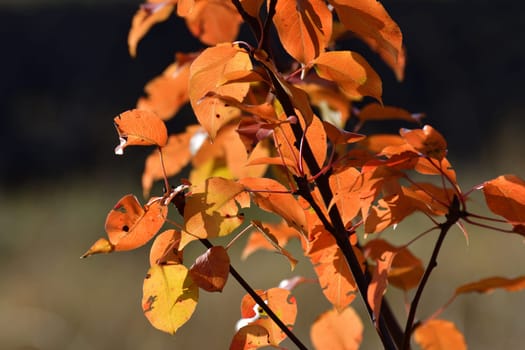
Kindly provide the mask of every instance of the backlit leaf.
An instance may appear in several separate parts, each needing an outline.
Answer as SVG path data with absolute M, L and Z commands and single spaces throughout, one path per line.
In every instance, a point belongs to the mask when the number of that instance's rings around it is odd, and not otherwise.
M 221 246 L 215 246 L 208 249 L 205 253 L 200 255 L 190 269 L 189 272 L 192 279 L 200 288 L 210 292 L 221 292 L 225 285 L 229 274 L 230 260 L 225 248 Z
M 356 113 L 357 118 L 362 122 L 373 120 L 383 120 L 396 119 L 419 123 L 424 116 L 424 114 L 418 113 L 411 113 L 402 108 L 390 106 L 383 106 L 377 103 L 369 103 L 364 107 Z
M 318 0 L 278 0 L 276 6 L 276 13 L 273 19 L 277 32 L 282 43 L 287 52 L 295 59 L 304 64 L 309 62 L 323 52 L 330 39 L 332 30 L 332 15 L 324 1 Z
M 211 238 L 219 236 L 224 236 L 230 233 L 235 229 L 243 222 L 244 216 L 240 211 L 240 207 L 245 207 L 249 206 L 249 197 L 244 191 L 244 186 L 233 181 L 222 178 L 208 178 L 204 184 L 193 187 L 191 196 L 187 196 L 184 214 L 185 224 L 185 230 L 195 236 L 201 238 Z
M 362 56 L 352 51 L 331 51 L 322 53 L 312 62 L 319 76 L 325 79 L 336 83 L 343 93 L 349 98 L 355 100 L 360 100 L 365 96 L 369 96 L 381 101 L 382 89 L 382 83 L 379 76 Z
M 396 255 L 396 251 L 384 251 L 378 259 L 375 259 L 376 265 L 373 269 L 372 276 L 367 292 L 367 299 L 373 312 L 376 327 L 378 327 L 378 323 L 379 319 L 382 301 L 388 285 L 388 274 L 391 268 L 392 263 Z
M 321 226 L 316 226 L 311 235 L 314 238 L 311 240 L 307 255 L 311 261 L 319 280 L 320 285 L 327 300 L 339 311 L 345 309 L 356 297 L 357 286 L 347 262 L 343 254 L 337 245 L 335 240 L 332 235 Z M 364 259 L 361 253 L 358 249 L 354 249 L 354 253 L 356 254 L 359 261 L 363 263 Z
M 359 36 L 370 48 L 378 53 L 385 62 L 394 72 L 398 80 L 403 80 L 405 63 L 405 52 L 402 43 L 402 34 L 397 24 L 394 22 L 380 2 L 376 0 L 329 0 L 329 3 L 333 5 L 340 20 L 347 29 Z
M 497 289 L 503 289 L 507 291 L 517 291 L 525 289 L 525 276 L 522 276 L 512 279 L 501 277 L 492 277 L 483 279 L 479 281 L 466 284 L 461 286 L 456 289 L 455 294 L 456 295 L 474 292 L 483 293 L 489 293 Z
M 492 212 L 503 217 L 509 222 L 514 224 L 525 223 L 525 181 L 515 175 L 502 175 L 495 179 L 485 182 L 482 188 L 487 205 Z
M 432 319 L 417 327 L 414 332 L 414 339 L 419 346 L 424 350 L 466 350 L 467 348 L 463 334 L 458 330 L 452 322 L 438 319 Z
M 181 264 L 183 260 L 183 252 L 178 250 L 178 248 L 181 238 L 181 232 L 171 229 L 158 234 L 153 243 L 150 250 L 149 261 L 150 259 L 150 266 L 164 264 Z
M 144 281 L 143 288 L 142 308 L 145 315 L 150 322 L 154 327 L 167 333 L 174 334 L 180 326 L 187 322 L 192 315 L 198 302 L 199 290 L 197 286 L 191 279 L 188 274 L 188 269 L 183 265 L 179 264 L 177 265 L 153 265 L 149 270 Z
M 138 43 L 150 29 L 154 24 L 167 20 L 173 11 L 174 9 L 174 5 L 167 2 L 162 2 L 160 3 L 149 3 L 141 5 L 139 9 L 135 14 L 132 21 L 131 28 L 128 35 L 128 44 L 129 52 L 132 57 L 136 57 L 136 50 Z
M 115 149 L 115 154 L 122 155 L 126 146 L 137 145 L 153 145 L 162 147 L 167 144 L 168 138 L 167 130 L 163 121 L 153 112 L 145 110 L 134 109 L 125 112 L 115 117 L 114 122 L 120 139 L 120 143 Z
M 158 149 L 154 150 L 146 159 L 145 166 L 142 176 L 142 184 L 144 196 L 148 195 L 154 182 L 164 178 L 164 173 L 169 177 L 176 175 L 188 164 L 192 156 L 191 141 L 193 137 L 201 128 L 197 125 L 187 126 L 186 132 L 169 136 L 167 143 L 161 150 L 162 154 L 162 163 L 161 156 Z
M 290 239 L 301 237 L 296 229 L 287 225 L 284 221 L 275 224 L 271 223 L 265 223 L 264 226 L 277 241 L 277 243 L 280 247 L 284 247 Z M 275 249 L 274 245 L 265 238 L 262 233 L 255 229 L 251 234 L 240 258 L 245 259 L 252 254 L 261 249 L 273 251 Z
M 359 349 L 363 336 L 363 325 L 359 316 L 350 306 L 339 312 L 334 309 L 325 312 L 316 319 L 311 328 L 310 335 L 313 344 L 316 350 L 355 350 Z
M 162 203 L 161 198 L 152 199 L 149 203 L 142 207 L 134 195 L 129 194 L 120 199 L 113 209 L 108 214 L 105 225 L 105 229 L 112 245 L 114 245 L 116 251 L 132 250 L 141 246 L 148 242 L 159 230 L 164 224 L 168 211 L 168 207 Z
M 388 134 L 376 134 L 367 136 L 364 140 L 359 142 L 359 146 L 363 147 L 372 153 L 376 154 L 381 152 L 385 147 L 395 145 L 393 146 L 397 146 L 405 144 L 405 140 L 398 135 Z
M 224 43 L 204 50 L 192 64 L 190 68 L 189 96 L 192 107 L 199 122 L 209 134 L 212 139 L 214 139 L 219 129 L 234 118 L 238 117 L 240 114 L 239 108 L 228 106 L 219 99 L 205 96 L 210 92 L 230 97 L 242 101 L 249 89 L 249 83 L 243 82 L 217 86 L 218 82 L 222 81 L 224 75 L 233 71 L 247 71 L 251 70 L 252 66 L 250 59 L 246 51 L 230 43 Z
M 424 272 L 422 261 L 411 253 L 407 247 L 397 247 L 382 239 L 373 239 L 366 243 L 363 250 L 366 257 L 375 260 L 380 259 L 384 252 L 396 252 L 388 273 L 388 280 L 390 284 L 405 291 L 407 291 L 418 286 L 420 280 Z
M 146 109 L 155 112 L 161 119 L 165 120 L 169 119 L 175 115 L 181 107 L 189 101 L 188 87 L 189 77 L 189 69 L 191 61 L 173 63 L 167 67 L 162 74 L 147 83 L 144 89 L 147 95 L 146 97 L 142 97 L 137 101 L 137 109 Z
M 447 151 L 447 142 L 439 132 L 429 125 L 425 125 L 422 129 L 416 129 L 412 130 L 406 129 L 401 129 L 400 134 L 407 142 L 419 152 L 424 155 L 439 160 L 443 159 L 446 155 Z
M 233 41 L 237 36 L 242 19 L 230 1 L 214 0 L 196 0 L 192 10 L 185 17 L 187 26 L 193 35 L 206 45 L 215 45 L 220 43 Z
M 333 174 L 329 177 L 329 183 L 332 190 L 333 196 L 330 206 L 336 205 L 339 210 L 342 220 L 345 225 L 355 218 L 359 212 L 360 207 L 360 194 L 359 190 L 361 186 L 361 177 L 359 172 L 356 168 L 348 167 L 340 171 Z
M 307 233 L 307 227 L 306 220 L 303 209 L 293 195 L 281 184 L 273 179 L 265 178 L 243 178 L 238 181 L 245 187 L 246 191 L 250 192 L 252 199 L 257 206 L 262 209 L 276 214 L 285 220 L 289 226 L 296 228 L 300 232 Z
M 286 334 L 279 328 L 262 308 L 258 306 L 250 295 L 246 293 L 241 302 L 241 319 L 237 324 L 244 325 L 257 325 L 262 327 L 268 331 L 268 341 L 270 345 L 277 346 L 286 338 Z M 295 297 L 288 290 L 280 288 L 272 288 L 265 291 L 258 290 L 256 292 L 268 306 L 281 320 L 289 329 L 292 329 L 297 315 L 297 306 Z

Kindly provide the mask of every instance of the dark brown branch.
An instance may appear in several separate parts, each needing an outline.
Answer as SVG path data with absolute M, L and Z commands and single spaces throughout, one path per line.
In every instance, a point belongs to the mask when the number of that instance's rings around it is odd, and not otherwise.
M 276 324 L 290 339 L 298 348 L 298 349 L 307 350 L 307 348 L 296 336 L 282 321 L 273 311 L 262 299 L 255 291 L 234 268 L 230 264 L 229 269 L 230 273 L 243 288 L 254 300 L 268 315 Z M 201 243 L 208 248 L 212 248 L 213 244 L 209 240 L 205 239 L 200 239 Z
M 414 324 L 416 311 L 424 289 L 432 271 L 437 265 L 437 259 L 446 235 L 450 229 L 464 214 L 460 209 L 460 202 L 457 196 L 455 196 L 449 209 L 449 214 L 446 215 L 447 221 L 440 225 L 440 233 L 435 245 L 427 267 L 418 286 L 415 296 L 411 303 L 409 313 L 406 324 L 403 341 L 403 350 L 408 350 L 410 346 L 410 342 L 411 336 L 415 328 Z

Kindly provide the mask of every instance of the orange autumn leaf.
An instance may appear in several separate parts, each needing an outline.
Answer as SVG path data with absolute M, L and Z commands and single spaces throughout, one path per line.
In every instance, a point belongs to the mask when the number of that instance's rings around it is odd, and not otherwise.
M 136 50 L 138 43 L 156 23 L 162 22 L 168 19 L 174 9 L 174 4 L 167 2 L 153 3 L 142 4 L 139 9 L 135 14 L 132 21 L 131 28 L 128 35 L 128 44 L 129 52 L 132 57 L 136 57 Z
M 191 142 L 194 136 L 201 128 L 197 125 L 192 125 L 187 127 L 185 132 L 169 136 L 167 143 L 161 150 L 155 150 L 146 158 L 144 170 L 142 176 L 142 185 L 144 196 L 148 195 L 154 182 L 164 178 L 164 173 L 168 178 L 177 174 L 189 163 L 192 156 Z M 162 159 L 160 153 L 162 151 Z
M 270 346 L 269 338 L 269 334 L 267 330 L 263 327 L 255 324 L 251 324 L 243 327 L 238 330 L 235 334 L 232 340 L 230 345 L 229 350 L 251 350 L 266 346 Z
M 525 181 L 517 176 L 515 175 L 502 175 L 497 178 L 484 183 L 482 189 L 487 205 L 492 212 L 505 218 L 509 223 L 516 224 L 521 224 L 525 223 Z
M 380 104 L 376 103 L 369 103 L 364 107 L 360 110 L 356 110 L 355 116 L 362 122 L 374 120 L 384 120 L 397 119 L 406 121 L 419 123 L 424 116 L 424 114 L 418 113 L 411 113 L 404 109 L 398 107 L 388 106 L 384 106 Z
M 329 122 L 323 121 L 323 126 L 325 130 L 327 138 L 335 145 L 354 143 L 358 142 L 364 139 L 367 136 L 351 132 L 341 129 Z
M 291 238 L 300 238 L 300 235 L 296 229 L 287 225 L 284 221 L 275 224 L 273 223 L 265 223 L 264 228 L 269 231 L 280 247 L 284 247 Z M 268 241 L 260 231 L 253 230 L 241 254 L 241 258 L 245 259 L 255 252 L 262 249 L 271 251 L 275 249 L 274 245 Z
M 360 204 L 360 194 L 359 190 L 361 186 L 361 175 L 357 169 L 352 167 L 347 167 L 333 174 L 329 178 L 329 185 L 332 190 L 333 196 L 329 208 L 330 208 L 335 204 L 339 210 L 342 220 L 345 225 L 351 222 L 358 214 L 361 207 Z
M 350 116 L 350 103 L 348 98 L 334 86 L 324 86 L 313 83 L 308 83 L 297 85 L 297 87 L 303 90 L 308 94 L 311 104 L 318 107 L 320 111 L 320 115 L 324 121 L 328 121 L 337 126 L 342 127 L 346 124 Z
M 444 190 L 443 188 L 430 183 L 416 183 L 408 188 L 402 186 L 402 190 L 405 196 L 410 198 L 415 206 L 421 211 L 433 215 L 444 215 L 448 213 L 448 208 L 455 194 L 453 189 L 448 189 Z
M 170 334 L 174 334 L 180 326 L 187 322 L 192 315 L 196 307 L 199 296 L 199 290 L 197 286 L 191 279 L 188 274 L 188 269 L 182 264 L 175 265 L 153 265 L 149 270 L 143 284 L 143 289 L 142 308 L 145 316 L 154 327 Z
M 230 260 L 227 252 L 225 248 L 221 246 L 214 246 L 199 256 L 191 267 L 189 273 L 192 279 L 200 288 L 209 292 L 221 292 L 225 285 L 229 274 Z
M 132 109 L 120 114 L 114 118 L 114 123 L 119 136 L 120 143 L 115 149 L 115 154 L 122 155 L 126 146 L 137 145 L 153 145 L 161 147 L 167 144 L 168 137 L 167 130 L 164 123 L 155 113 L 146 110 Z
M 369 96 L 381 101 L 382 89 L 382 82 L 378 75 L 363 57 L 355 52 L 349 51 L 331 51 L 322 53 L 310 63 L 312 63 L 318 75 L 324 79 L 334 82 L 348 98 L 355 100 L 361 100 L 364 96 Z
M 186 24 L 191 33 L 203 43 L 207 45 L 214 45 L 225 42 L 231 42 L 237 37 L 242 19 L 231 2 L 219 0 L 195 0 L 192 10 L 185 16 Z
M 377 154 L 383 151 L 385 147 L 390 146 L 397 146 L 404 145 L 405 141 L 402 137 L 398 135 L 388 134 L 376 134 L 367 136 L 364 140 L 359 142 L 359 146 L 366 149 L 373 154 Z
M 179 62 L 169 65 L 162 74 L 147 83 L 144 89 L 147 95 L 146 97 L 141 97 L 137 102 L 137 108 L 149 110 L 156 113 L 162 120 L 167 120 L 173 117 L 181 107 L 189 101 L 188 87 L 189 77 L 189 69 L 191 61 L 186 61 L 182 63 Z
M 455 326 L 452 322 L 438 319 L 432 319 L 422 324 L 415 329 L 414 334 L 414 339 L 419 346 L 424 350 L 466 350 L 467 346 L 463 335 Z
M 196 185 L 191 189 L 192 194 L 186 198 L 184 215 L 185 223 L 184 230 L 195 237 L 202 238 L 211 238 L 228 235 L 242 223 L 244 219 L 244 215 L 240 212 L 240 208 L 244 208 L 249 206 L 249 198 L 245 191 L 244 186 L 232 180 L 217 177 L 207 179 L 204 184 Z M 182 246 L 186 243 L 183 236 Z
M 403 80 L 405 64 L 405 53 L 402 42 L 402 34 L 400 29 L 397 24 L 393 20 L 380 2 L 376 0 L 329 0 L 329 3 L 334 6 L 336 12 L 339 19 L 347 29 L 354 33 L 367 44 L 370 48 L 378 53 L 386 64 L 394 71 L 396 77 L 399 81 Z
M 308 63 L 324 51 L 330 39 L 332 31 L 332 15 L 325 2 L 320 0 L 279 0 L 275 8 L 276 12 L 273 18 L 274 23 L 281 42 L 286 51 L 294 58 L 302 64 Z
M 128 194 L 120 199 L 114 207 L 109 213 L 106 219 L 105 227 L 109 240 L 114 247 L 115 251 L 131 250 L 139 247 L 147 243 L 160 229 L 163 225 L 167 216 L 168 211 L 168 207 L 162 203 L 162 198 L 154 198 L 147 204 L 142 207 L 134 195 Z
M 228 96 L 240 101 L 244 98 L 249 89 L 249 83 L 245 82 L 234 83 L 218 86 L 217 85 L 223 78 L 224 74 L 235 71 L 247 71 L 251 70 L 252 66 L 250 59 L 246 51 L 230 43 L 226 43 L 205 49 L 192 63 L 190 69 L 189 94 L 192 107 L 199 122 L 202 126 L 209 134 L 213 141 L 219 129 L 228 122 L 240 115 L 239 109 L 235 107 L 229 106 L 220 100 L 212 97 L 206 97 L 208 93 L 213 92 L 219 95 Z
M 439 160 L 420 157 L 417 159 L 417 163 L 414 168 L 414 170 L 421 174 L 430 175 L 444 175 L 448 177 L 452 182 L 457 183 L 456 177 L 456 173 L 453 167 L 450 163 L 447 158 L 443 158 Z
M 388 285 L 388 276 L 391 266 L 396 255 L 396 251 L 384 251 L 378 259 L 375 259 L 376 265 L 373 269 L 372 276 L 367 292 L 367 299 L 373 313 L 375 321 L 374 322 L 376 327 L 378 327 L 382 301 Z
M 183 252 L 178 250 L 178 248 L 181 238 L 181 232 L 171 229 L 158 234 L 153 243 L 151 247 L 149 256 L 150 266 L 164 264 L 181 264 L 183 259 Z
M 251 16 L 259 19 L 259 15 L 261 8 L 262 4 L 265 3 L 265 0 L 240 0 L 241 3 L 245 11 Z
M 352 307 L 348 307 L 340 312 L 334 309 L 325 312 L 316 319 L 311 328 L 310 335 L 313 344 L 316 350 L 358 350 L 363 338 L 363 325 L 359 316 Z
M 489 293 L 497 289 L 503 289 L 507 291 L 519 291 L 525 289 L 525 276 L 521 276 L 516 278 L 512 279 L 501 277 L 492 277 L 483 279 L 479 281 L 466 284 L 461 286 L 457 288 L 455 292 L 455 296 L 462 294 L 474 292 L 483 293 Z
M 321 226 L 316 226 L 311 234 L 311 239 L 307 255 L 311 261 L 319 280 L 319 283 L 326 298 L 338 311 L 342 311 L 356 298 L 357 286 L 347 262 L 343 254 L 337 245 L 335 240 L 332 235 Z M 360 263 L 364 263 L 364 259 L 359 249 L 353 249 Z M 364 271 L 364 264 L 362 268 Z
M 243 326 L 255 325 L 263 327 L 268 333 L 268 341 L 269 345 L 277 347 L 287 336 L 268 315 L 260 306 L 256 304 L 253 298 L 247 293 L 241 301 L 241 319 L 238 323 L 238 326 L 245 327 Z M 295 297 L 288 290 L 281 288 L 271 288 L 266 291 L 256 290 L 256 292 L 268 306 L 281 320 L 289 329 L 292 329 L 297 315 L 297 306 Z
M 304 211 L 294 196 L 281 184 L 275 180 L 268 178 L 241 178 L 238 182 L 243 185 L 246 191 L 250 193 L 252 199 L 257 206 L 262 209 L 273 213 L 284 219 L 288 225 L 293 227 L 304 234 L 308 231 Z
M 388 272 L 388 280 L 390 284 L 405 291 L 407 291 L 418 286 L 420 280 L 424 272 L 422 261 L 411 253 L 407 247 L 397 247 L 382 239 L 373 239 L 364 246 L 363 251 L 366 257 L 375 260 L 379 260 L 384 252 L 396 252 Z
M 421 129 L 416 129 L 412 130 L 406 129 L 401 129 L 400 134 L 406 141 L 406 142 L 423 155 L 439 160 L 443 159 L 446 155 L 447 151 L 447 145 L 446 141 L 442 135 L 430 125 L 426 125 Z
M 371 207 L 365 222 L 365 233 L 377 233 L 381 232 L 387 228 L 400 222 L 406 217 L 413 213 L 417 208 L 410 199 L 401 193 L 389 195 L 379 199 L 378 204 Z

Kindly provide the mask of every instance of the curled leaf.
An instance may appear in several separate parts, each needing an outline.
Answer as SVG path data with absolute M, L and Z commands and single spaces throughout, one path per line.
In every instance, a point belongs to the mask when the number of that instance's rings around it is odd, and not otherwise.
M 115 154 L 122 155 L 126 146 L 137 145 L 153 145 L 161 147 L 167 144 L 168 138 L 167 130 L 163 121 L 153 112 L 145 110 L 133 109 L 123 113 L 114 118 L 114 122 L 120 139 L 120 143 L 115 149 Z
M 183 259 L 183 252 L 178 250 L 178 248 L 181 238 L 181 232 L 171 229 L 158 234 L 154 241 L 150 250 L 150 254 L 149 258 L 150 262 L 150 266 L 164 264 L 181 264 Z
M 138 43 L 156 23 L 162 22 L 168 19 L 174 9 L 174 5 L 167 2 L 162 2 L 158 3 L 149 3 L 141 5 L 139 9 L 135 14 L 132 21 L 131 28 L 128 35 L 128 42 L 129 52 L 132 57 L 136 57 L 136 50 Z
M 517 291 L 525 289 L 525 276 L 522 276 L 512 279 L 501 277 L 492 277 L 483 279 L 479 281 L 466 284 L 461 286 L 456 289 L 455 294 L 456 295 L 474 292 L 483 293 L 489 293 L 496 289 L 503 289 L 507 291 Z
M 89 248 L 87 252 L 82 255 L 81 258 L 86 258 L 91 255 L 104 253 L 106 254 L 111 252 L 114 250 L 114 246 L 105 238 L 100 238 Z
M 525 181 L 515 175 L 502 175 L 495 179 L 485 182 L 482 188 L 487 205 L 492 212 L 503 217 L 509 222 L 513 224 L 525 224 Z M 518 234 L 520 231 L 519 227 L 515 230 Z

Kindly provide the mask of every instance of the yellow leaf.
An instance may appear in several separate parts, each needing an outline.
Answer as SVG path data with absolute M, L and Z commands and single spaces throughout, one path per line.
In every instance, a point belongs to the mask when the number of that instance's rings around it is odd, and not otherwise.
M 188 274 L 188 269 L 183 265 L 155 265 L 150 268 L 144 281 L 143 288 L 142 308 L 145 315 L 150 322 L 154 327 L 167 333 L 174 334 L 180 326 L 187 322 L 192 315 L 198 302 L 199 290 L 197 286 L 191 279 Z

